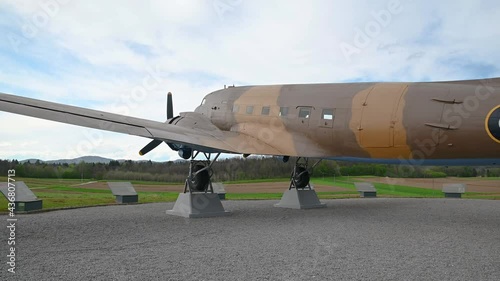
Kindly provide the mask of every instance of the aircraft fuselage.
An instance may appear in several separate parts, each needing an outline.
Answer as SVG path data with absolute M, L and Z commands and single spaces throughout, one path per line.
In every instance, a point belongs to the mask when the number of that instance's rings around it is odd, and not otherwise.
M 350 83 L 230 87 L 208 94 L 196 111 L 210 118 L 213 124 L 222 130 L 239 132 L 250 135 L 275 147 L 287 147 L 301 155 L 324 153 L 325 158 L 373 162 L 433 165 L 493 165 L 500 164 L 500 83 L 498 79 L 448 82 L 408 83 Z

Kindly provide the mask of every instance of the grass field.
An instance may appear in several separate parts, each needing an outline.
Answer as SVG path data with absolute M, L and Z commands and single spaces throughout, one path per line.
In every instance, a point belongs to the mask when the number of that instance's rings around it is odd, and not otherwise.
M 33 191 L 38 198 L 43 200 L 43 209 L 54 209 L 116 204 L 114 197 L 108 189 L 100 188 L 91 188 L 92 185 L 81 185 L 82 179 L 69 180 L 63 179 L 48 179 L 16 178 L 17 182 L 23 180 Z M 272 180 L 259 180 L 226 182 L 228 189 L 232 186 L 238 186 L 239 192 L 229 192 L 225 195 L 227 200 L 257 200 L 272 199 L 277 200 L 281 198 L 282 192 L 288 185 L 288 179 L 274 179 Z M 361 177 L 338 177 L 334 178 L 312 178 L 311 183 L 317 187 L 317 195 L 321 199 L 359 198 L 353 182 L 371 180 L 375 181 L 381 178 Z M 442 198 L 443 194 L 440 189 L 428 188 L 378 182 L 374 182 L 379 197 L 400 197 L 423 198 Z M 166 202 L 175 201 L 178 195 L 178 191 L 165 191 L 168 185 L 182 186 L 178 183 L 170 183 L 135 181 L 131 183 L 149 191 L 142 191 L 138 189 L 139 203 Z M 468 192 L 462 197 L 472 199 L 489 199 L 500 200 L 500 187 L 493 192 Z M 7 200 L 1 195 L 0 200 L 0 212 L 7 212 Z M 483 178 L 484 182 L 499 181 L 499 178 Z M 262 186 L 266 187 L 266 183 L 275 187 L 263 190 Z M 329 186 L 337 188 L 338 191 L 327 191 Z M 0 182 L 6 182 L 7 177 L 0 177 Z M 98 186 L 103 186 L 103 182 L 97 182 Z M 82 182 L 91 182 L 89 179 Z M 255 188 L 258 184 L 261 188 Z
M 377 190 L 377 195 L 382 196 L 386 195 L 392 197 L 413 197 L 434 198 L 443 197 L 443 193 L 439 190 L 430 189 L 414 187 L 398 185 L 392 185 L 381 183 L 374 183 L 374 185 Z M 315 179 L 314 182 L 315 184 L 329 185 L 327 184 L 339 186 L 346 188 L 351 189 L 356 193 L 354 182 L 359 181 L 355 179 L 348 181 L 344 178 L 336 179 L 335 184 L 332 178 L 327 179 Z

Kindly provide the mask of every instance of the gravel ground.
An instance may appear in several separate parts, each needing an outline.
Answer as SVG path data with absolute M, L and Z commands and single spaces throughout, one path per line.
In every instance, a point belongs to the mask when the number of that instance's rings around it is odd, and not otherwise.
M 17 262 L 15 275 L 7 272 L 6 262 L 8 229 L 3 226 L 0 280 L 329 280 L 500 280 L 500 201 L 441 199 L 379 199 L 364 199 L 323 200 L 329 208 L 306 210 L 292 210 L 272 207 L 278 201 L 225 201 L 224 206 L 233 213 L 229 217 L 190 219 L 166 215 L 165 210 L 172 208 L 173 203 L 163 203 L 85 208 L 17 216 L 16 243 Z M 7 217 L 2 215 L 5 225 Z

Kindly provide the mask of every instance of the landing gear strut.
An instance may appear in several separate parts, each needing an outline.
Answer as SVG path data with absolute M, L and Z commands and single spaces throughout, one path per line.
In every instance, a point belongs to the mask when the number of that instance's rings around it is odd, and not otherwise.
M 320 208 L 326 207 L 326 204 L 320 203 L 315 191 L 310 184 L 310 172 L 308 168 L 309 164 L 309 159 L 307 158 L 298 157 L 291 175 L 289 188 L 283 195 L 279 203 L 274 206 L 279 207 L 297 209 Z M 319 160 L 311 166 L 311 170 L 321 162 L 321 160 Z
M 212 166 L 220 155 L 220 153 L 217 154 L 213 160 L 211 160 L 211 153 L 203 153 L 206 159 L 207 160 L 194 160 L 201 152 L 191 153 L 191 157 L 188 177 L 185 182 L 184 192 L 179 194 L 179 196 L 172 210 L 168 210 L 166 214 L 181 216 L 189 218 L 198 217 L 208 217 L 228 215 L 230 212 L 225 211 L 218 195 L 214 193 L 211 180 L 213 173 Z
M 212 174 L 213 176 L 212 166 L 221 154 L 219 152 L 212 161 L 210 153 L 203 153 L 206 159 L 207 160 L 194 160 L 199 154 L 201 152 L 197 152 L 191 156 L 189 171 L 189 174 L 185 182 L 184 193 L 189 192 L 208 192 L 213 193 L 213 189 L 211 180 Z
M 295 164 L 294 169 L 292 172 L 291 177 L 289 190 L 293 188 L 303 189 L 305 188 L 312 189 L 310 185 L 310 173 L 308 169 L 309 159 L 307 158 L 298 157 Z M 311 167 L 311 171 L 321 162 L 321 158 Z

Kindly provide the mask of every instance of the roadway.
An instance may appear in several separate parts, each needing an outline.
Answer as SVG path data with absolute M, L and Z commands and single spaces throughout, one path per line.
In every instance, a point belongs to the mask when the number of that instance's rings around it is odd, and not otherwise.
M 401 199 L 378 198 L 364 199 L 323 200 L 329 208 L 308 210 L 292 210 L 272 207 L 278 201 L 224 201 L 225 208 L 233 213 L 230 217 L 190 219 L 166 215 L 165 210 L 172 208 L 173 203 L 162 203 L 84 208 L 23 215 L 17 215 L 16 241 L 17 263 L 15 276 L 8 273 L 6 262 L 8 229 L 1 227 L 2 244 L 0 280 L 329 280 L 500 280 L 500 201 L 447 199 Z M 2 215 L 5 225 L 7 217 Z

